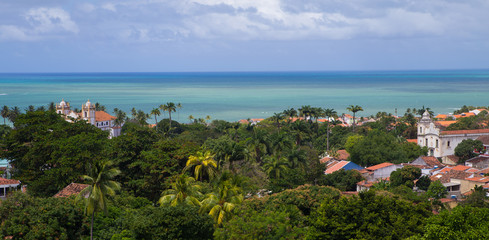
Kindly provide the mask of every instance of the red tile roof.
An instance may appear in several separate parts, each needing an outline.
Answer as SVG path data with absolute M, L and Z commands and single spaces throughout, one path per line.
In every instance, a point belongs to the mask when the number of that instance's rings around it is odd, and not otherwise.
M 443 119 L 447 118 L 447 115 L 445 114 L 438 114 L 438 115 L 434 117 L 438 119 Z
M 444 127 L 447 127 L 452 124 L 458 122 L 456 121 L 436 121 L 435 124 L 440 125 Z
M 348 161 L 341 161 L 333 165 L 327 169 L 326 169 L 324 173 L 326 174 L 330 174 L 341 169 L 342 168 L 347 164 L 350 162 Z
M 113 116 L 112 116 L 104 111 L 96 111 L 95 117 L 97 122 L 107 121 L 114 120 L 117 118 Z
M 443 165 L 439 160 L 438 162 L 438 159 L 433 156 L 421 156 L 421 157 L 427 165 L 431 166 L 431 167 Z
M 407 142 L 416 143 L 417 143 L 417 139 L 407 139 L 406 138 Z
M 0 176 L 0 185 L 11 185 L 20 184 L 20 181 L 19 180 L 9 179 L 1 178 Z
M 483 136 L 479 136 L 476 140 L 482 141 L 481 142 L 485 145 L 489 145 L 489 135 L 485 135 Z
M 489 183 L 489 177 L 473 177 L 471 178 L 465 178 L 465 180 L 476 182 L 487 183 Z
M 472 134 L 485 133 L 489 133 L 489 129 L 477 129 L 473 130 L 461 130 L 447 131 L 443 131 L 442 130 L 441 135 L 449 135 L 466 134 Z
M 72 195 L 78 194 L 84 189 L 90 185 L 85 184 L 73 183 L 72 183 L 60 191 L 55 195 L 52 197 L 68 197 Z
M 458 165 L 456 166 L 455 166 L 451 169 L 453 170 L 460 171 L 464 171 L 470 168 L 470 167 L 462 165 Z
M 384 163 L 379 164 L 366 168 L 366 169 L 370 171 L 374 171 L 382 168 L 384 168 L 395 164 L 390 163 L 386 162 Z

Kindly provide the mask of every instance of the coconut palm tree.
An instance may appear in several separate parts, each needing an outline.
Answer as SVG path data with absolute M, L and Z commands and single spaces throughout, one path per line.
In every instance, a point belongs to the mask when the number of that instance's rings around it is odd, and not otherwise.
M 192 115 L 189 115 L 188 120 L 189 118 L 190 123 L 193 123 L 195 119 L 196 118 Z
M 305 120 L 309 119 L 311 115 L 312 109 L 310 105 L 305 105 L 298 109 L 299 111 L 299 115 L 300 117 L 304 117 Z
M 156 129 L 157 127 L 158 122 L 157 120 L 157 116 L 160 116 L 161 114 L 160 110 L 158 109 L 160 108 L 153 108 L 150 113 L 152 115 L 154 115 L 155 119 Z
M 114 108 L 114 110 L 113 110 L 116 116 L 116 119 L 114 121 L 114 125 L 119 126 L 120 128 L 125 121 L 127 117 L 126 113 L 124 111 L 117 109 L 119 108 Z
M 149 118 L 149 114 L 147 114 L 142 110 L 138 110 L 136 115 L 136 119 L 138 123 L 142 126 L 145 126 L 149 124 L 145 121 Z
M 181 103 L 177 103 L 176 106 L 179 110 L 183 107 L 182 106 Z M 179 118 L 179 111 L 177 111 L 178 116 L 177 117 L 178 121 L 180 121 Z
M 16 106 L 12 108 L 9 111 L 9 113 L 7 117 L 12 123 L 15 122 L 16 119 L 21 112 L 19 108 Z
M 214 155 L 212 155 L 210 151 L 202 152 L 203 151 L 198 151 L 196 155 L 194 155 L 190 156 L 188 160 L 184 169 L 184 171 L 186 171 L 191 168 L 194 167 L 194 173 L 195 179 L 199 179 L 199 175 L 202 182 L 203 176 L 205 174 L 211 179 L 213 178 L 216 172 L 217 167 L 217 163 L 214 159 Z
M 291 109 L 287 109 L 283 111 L 283 114 L 288 118 L 287 122 L 290 122 L 293 117 L 297 117 L 297 110 L 293 109 L 295 108 L 289 108 Z
M 288 172 L 288 163 L 287 159 L 277 154 L 274 154 L 274 155 L 267 157 L 263 166 L 263 169 L 268 176 L 275 179 L 280 179 L 287 170 Z
M 280 132 L 280 121 L 284 119 L 284 114 L 282 113 L 274 113 L 274 115 L 269 119 L 277 123 L 277 127 L 279 132 Z
M 94 216 L 96 212 L 100 211 L 104 211 L 105 214 L 107 214 L 107 197 L 115 195 L 116 191 L 120 190 L 120 183 L 110 180 L 121 173 L 117 168 L 111 168 L 113 162 L 109 161 L 98 161 L 93 164 L 90 169 L 90 175 L 83 175 L 82 178 L 88 182 L 89 186 L 80 192 L 77 198 L 78 200 L 83 199 L 85 200 L 85 213 L 91 217 L 91 224 L 90 231 L 91 239 L 93 239 L 93 226 Z
M 235 207 L 243 201 L 243 196 L 241 192 L 241 188 L 237 187 L 236 185 L 232 184 L 230 180 L 226 180 L 218 183 L 217 191 L 207 194 L 205 199 L 201 203 L 200 213 L 208 212 L 211 217 L 215 220 L 217 226 L 221 225 L 225 221 L 231 218 L 233 214 Z
M 171 125 L 172 121 L 171 117 L 171 113 L 176 111 L 177 106 L 172 102 L 167 102 L 166 104 L 162 105 L 160 105 L 160 109 L 169 113 L 169 128 L 171 131 Z
M 334 117 L 338 113 L 333 109 L 331 109 L 327 108 L 329 109 L 324 109 L 324 115 L 326 116 L 327 120 L 327 151 L 329 151 L 329 145 L 330 127 L 330 119 Z
M 353 113 L 353 132 L 355 129 L 355 119 L 356 121 L 355 116 L 356 112 L 363 111 L 363 108 L 361 106 L 357 105 L 353 106 L 355 105 L 349 105 L 351 106 L 347 107 L 347 110 Z
M 182 174 L 177 177 L 175 182 L 171 184 L 172 188 L 163 192 L 163 196 L 159 199 L 159 204 L 163 206 L 175 206 L 183 204 L 191 205 L 196 206 L 200 206 L 200 203 L 197 198 L 198 196 L 203 195 L 199 192 L 200 186 L 197 184 L 195 184 L 195 179 Z
M 48 111 L 55 111 L 56 109 L 56 104 L 54 102 L 50 102 L 48 106 Z
M 10 111 L 9 107 L 5 105 L 2 107 L 1 114 L 1 115 L 4 121 L 4 126 L 6 123 L 6 118 L 8 118 Z
M 255 160 L 259 163 L 261 163 L 262 159 L 262 157 L 267 151 L 268 136 L 268 132 L 262 129 L 258 128 L 253 128 L 253 132 L 251 137 L 247 139 L 246 140 L 247 147 L 249 148 L 249 152 L 255 157 Z

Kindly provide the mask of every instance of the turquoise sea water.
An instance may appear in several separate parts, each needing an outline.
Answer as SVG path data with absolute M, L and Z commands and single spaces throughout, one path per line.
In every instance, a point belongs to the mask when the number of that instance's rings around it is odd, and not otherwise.
M 439 71 L 379 71 L 357 72 L 266 72 L 200 73 L 84 73 L 0 74 L 0 105 L 17 106 L 23 109 L 30 105 L 39 106 L 64 99 L 78 109 L 88 98 L 93 103 L 98 102 L 106 106 L 111 114 L 115 106 L 128 112 L 133 107 L 149 112 L 153 108 L 170 101 L 182 104 L 183 108 L 172 116 L 176 120 L 187 123 L 189 114 L 197 118 L 209 115 L 213 118 L 233 121 L 241 119 L 266 117 L 290 107 L 298 108 L 303 105 L 308 105 L 327 108 L 333 108 L 340 113 L 347 112 L 346 107 L 353 104 L 362 106 L 365 111 L 358 115 L 367 116 L 382 111 L 394 113 L 397 107 L 399 115 L 409 108 L 429 107 L 437 113 L 448 113 L 464 105 L 489 106 L 489 70 L 441 70 Z

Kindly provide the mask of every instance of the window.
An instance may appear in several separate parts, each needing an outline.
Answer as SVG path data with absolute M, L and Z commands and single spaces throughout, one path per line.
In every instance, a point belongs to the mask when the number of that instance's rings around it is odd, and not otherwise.
M 436 146 L 434 147 L 438 148 L 438 138 L 436 141 Z
M 425 142 L 425 146 L 428 146 L 428 139 L 426 137 Z
M 450 147 L 450 141 L 448 141 L 447 144 L 448 147 Z
M 85 117 L 87 117 L 87 112 L 84 112 Z
M 421 134 L 422 132 L 422 128 L 421 126 L 419 131 L 420 131 Z

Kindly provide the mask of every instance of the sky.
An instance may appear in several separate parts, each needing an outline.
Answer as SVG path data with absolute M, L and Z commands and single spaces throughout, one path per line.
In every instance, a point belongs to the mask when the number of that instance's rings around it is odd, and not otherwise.
M 329 71 L 439 69 L 489 69 L 489 0 L 256 0 L 8 0 L 0 0 L 0 72 L 170 72 L 231 71 Z

